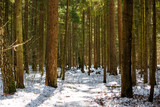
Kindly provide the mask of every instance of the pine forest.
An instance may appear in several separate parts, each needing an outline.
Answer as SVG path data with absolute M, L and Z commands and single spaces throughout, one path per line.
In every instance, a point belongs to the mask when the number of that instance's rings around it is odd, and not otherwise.
M 160 0 L 0 0 L 0 107 L 160 107 Z

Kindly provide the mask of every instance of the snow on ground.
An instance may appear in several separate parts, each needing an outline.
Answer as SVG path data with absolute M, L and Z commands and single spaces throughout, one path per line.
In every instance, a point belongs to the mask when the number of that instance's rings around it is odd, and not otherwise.
M 103 106 L 110 107 L 121 107 L 126 106 L 133 107 L 131 106 L 144 107 L 152 107 L 152 106 L 156 107 L 160 107 L 160 72 L 159 70 L 156 74 L 157 82 L 158 80 L 156 87 L 155 85 L 154 101 L 153 103 L 147 102 L 147 101 L 149 94 L 150 86 L 146 84 L 143 84 L 143 81 L 137 73 L 138 80 L 137 81 L 137 86 L 133 87 L 133 90 L 134 94 L 133 98 L 120 98 L 120 94 L 121 88 L 120 90 L 121 79 L 120 75 L 114 76 L 107 74 L 107 84 L 103 83 L 103 69 L 100 68 L 96 70 L 92 67 L 93 74 L 92 72 L 90 76 L 89 77 L 86 69 L 86 73 L 83 73 L 82 74 L 80 70 L 72 69 L 66 72 L 66 79 L 67 80 L 63 81 L 60 79 L 58 79 L 58 88 L 52 88 L 44 85 L 45 83 L 45 74 L 42 78 L 40 74 L 41 73 L 32 72 L 28 75 L 29 74 L 25 74 L 25 89 L 18 89 L 17 91 L 14 95 L 8 96 L 2 96 L 3 90 L 1 76 L 0 77 L 0 107 L 89 107 L 99 107 Z M 60 71 L 60 69 L 57 70 Z

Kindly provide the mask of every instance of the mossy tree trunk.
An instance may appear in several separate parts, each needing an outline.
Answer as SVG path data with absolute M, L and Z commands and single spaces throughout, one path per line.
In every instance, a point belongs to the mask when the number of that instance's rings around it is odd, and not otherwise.
M 14 78 L 11 64 L 10 55 L 9 57 L 10 53 L 9 51 L 5 51 L 4 53 L 3 49 L 6 49 L 9 44 L 8 37 L 8 32 L 7 34 L 6 32 L 4 37 L 4 32 L 2 31 L 7 30 L 9 29 L 5 29 L 3 26 L 2 28 L 3 24 L 3 18 L 6 18 L 4 22 L 4 24 L 6 23 L 8 15 L 5 15 L 5 17 L 3 17 L 3 12 L 2 14 L 3 7 L 2 0 L 0 0 L 0 48 L 1 52 L 0 50 L 1 63 L 0 61 L 1 65 L 1 69 L 3 81 L 3 93 L 6 94 L 10 94 L 16 92 L 16 90 Z M 6 8 L 8 12 L 9 10 L 8 11 L 9 3 L 8 5 L 9 1 L 9 0 L 6 0 L 5 3 L 5 10 Z M 7 14 L 9 13 L 4 13 Z

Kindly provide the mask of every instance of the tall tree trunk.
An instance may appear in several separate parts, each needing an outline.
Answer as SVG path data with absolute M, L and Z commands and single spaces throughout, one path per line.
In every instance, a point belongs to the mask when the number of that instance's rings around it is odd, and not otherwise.
M 135 86 L 136 84 L 136 56 L 135 43 L 135 37 L 136 39 L 135 32 L 135 0 L 133 0 L 133 19 L 132 32 L 132 50 L 130 51 L 132 51 L 131 55 L 132 53 L 131 58 L 132 63 L 131 61 L 132 64 L 131 66 L 132 68 L 131 67 L 132 79 L 132 85 Z
M 40 6 L 39 21 L 39 37 L 40 35 L 39 42 L 39 70 L 42 74 L 42 76 L 44 72 L 43 68 L 45 59 L 45 43 L 44 28 L 44 0 L 43 0 L 40 2 Z
M 123 43 L 122 48 L 122 63 L 121 80 L 121 97 L 130 97 L 128 98 L 132 97 L 133 93 L 132 91 L 132 87 L 131 70 L 131 51 L 132 35 L 132 24 L 133 18 L 132 20 L 133 16 L 133 0 L 124 0 L 123 3 L 124 3 L 123 8 L 124 12 L 123 10 L 123 30 L 122 45 Z
M 62 57 L 63 55 L 62 60 L 62 74 L 63 72 L 62 76 L 62 80 L 65 80 L 65 73 L 66 59 L 66 43 L 68 42 L 66 42 L 68 35 L 68 26 L 69 12 L 69 0 L 66 0 L 67 8 L 66 14 L 66 18 L 65 31 L 64 43 L 63 48 L 63 52 Z
M 103 25 L 104 21 L 104 17 L 105 16 L 101 15 L 101 65 L 103 69 L 104 65 L 104 32 L 103 34 L 104 30 L 104 23 Z M 103 12 L 103 11 L 102 10 L 102 12 Z
M 33 5 L 32 3 L 33 7 L 32 5 L 33 11 L 33 18 L 32 16 L 33 20 L 33 32 L 32 30 L 33 34 L 33 41 L 32 46 L 33 44 L 32 51 L 32 67 L 33 71 L 37 71 L 37 66 L 38 60 L 37 55 L 38 57 L 37 46 L 38 43 L 37 40 L 38 42 L 37 37 L 37 0 L 33 0 Z
M 117 75 L 117 69 L 116 54 L 116 48 L 115 43 L 116 45 L 115 36 L 115 8 L 114 10 L 115 6 L 115 2 L 114 4 L 115 1 L 114 0 L 110 0 L 110 15 L 109 13 L 110 17 L 110 24 L 109 22 L 110 26 L 110 36 L 109 34 L 110 38 L 110 68 L 111 66 L 110 70 L 110 74 L 113 75 Z
M 91 61 L 91 53 L 92 55 L 91 51 L 92 47 L 91 49 L 91 40 L 92 42 L 91 37 L 91 6 L 89 6 L 89 70 L 88 75 L 90 75 Z
M 24 88 L 23 73 L 24 69 L 23 68 L 23 46 L 21 45 L 17 47 L 17 51 L 16 55 L 17 59 L 17 68 L 16 75 L 17 79 L 16 77 L 17 81 L 16 81 L 17 83 L 17 88 Z M 21 0 L 17 0 L 15 1 L 16 5 L 15 7 L 16 13 L 16 36 L 17 42 L 18 44 L 22 44 L 23 40 L 22 29 L 22 2 Z
M 15 82 L 14 80 L 12 68 L 11 63 L 10 56 L 8 55 L 10 55 L 9 51 L 5 51 L 4 53 L 3 49 L 6 49 L 9 44 L 8 39 L 8 33 L 6 33 L 5 34 L 5 37 L 4 35 L 4 28 L 5 30 L 5 31 L 6 32 L 9 32 L 7 31 L 6 30 L 9 30 L 7 29 L 6 29 L 3 27 L 2 28 L 3 24 L 3 18 L 5 18 L 4 24 L 7 24 L 8 27 L 7 21 L 8 23 L 8 15 L 6 15 L 9 10 L 8 11 L 9 7 L 9 0 L 6 0 L 5 3 L 6 3 L 5 6 L 5 17 L 3 17 L 3 12 L 2 14 L 3 7 L 2 0 L 0 0 L 0 47 L 1 53 L 0 51 L 1 63 L 0 61 L 1 70 L 3 81 L 3 93 L 6 94 L 10 94 L 16 92 Z
M 96 18 L 96 13 L 95 11 L 94 22 L 94 68 L 98 69 L 97 68 L 97 27 L 95 26 L 97 26 L 96 22 L 97 16 Z
M 97 15 L 97 29 L 96 27 L 97 31 L 97 39 L 96 37 L 97 41 L 97 66 L 100 67 L 100 57 L 101 59 L 100 54 L 100 15 Z
M 144 61 L 143 59 L 144 63 L 144 83 L 148 83 L 148 44 L 147 46 L 148 42 L 148 39 L 147 39 L 149 36 L 149 28 L 150 24 L 149 19 L 149 0 L 145 0 L 145 27 L 144 42 Z
M 47 56 L 46 73 L 46 82 L 45 82 L 47 86 L 55 87 L 56 89 L 57 85 L 57 56 L 58 40 L 58 0 L 49 0 L 48 3 L 48 30 L 47 47 Z
M 106 73 L 107 59 L 107 55 L 106 57 L 107 49 L 107 42 L 106 44 L 107 40 L 107 31 L 106 33 L 107 29 L 107 19 L 106 21 L 107 17 L 107 1 L 104 0 L 104 77 L 103 82 L 106 83 Z
M 150 26 L 149 31 L 149 43 L 152 44 L 152 29 L 153 31 L 152 26 L 152 0 L 149 0 L 149 5 L 150 3 L 149 8 L 149 23 L 150 25 L 149 28 Z M 151 67 L 152 60 L 152 56 L 151 58 L 152 54 L 152 45 L 149 45 L 149 75 L 151 75 L 151 72 L 150 72 L 152 68 L 151 69 L 152 65 Z M 149 76 L 149 83 L 151 86 L 151 76 Z
M 28 0 L 25 0 L 25 7 L 24 20 L 24 41 L 27 41 L 28 39 Z M 24 68 L 26 71 L 26 73 L 29 73 L 29 65 L 28 52 L 28 44 L 25 44 L 24 47 Z
M 107 63 L 108 72 L 110 73 L 111 68 L 110 61 L 111 60 L 110 57 L 110 44 L 111 46 L 110 39 L 110 31 L 111 33 L 110 28 L 110 17 L 109 13 L 110 15 L 109 10 L 110 12 L 109 5 L 109 1 L 107 1 L 107 60 L 108 58 Z
M 122 51 L 122 0 L 118 0 L 118 31 L 119 45 L 119 72 L 121 72 L 121 64 L 122 54 L 121 49 Z
M 83 32 L 83 36 L 82 39 L 83 37 L 82 42 L 82 73 L 84 73 L 84 50 L 85 36 L 85 10 L 83 8 L 83 12 L 82 15 L 83 13 L 82 17 L 83 23 L 82 28 Z
M 144 60 L 143 62 L 144 56 L 144 24 L 145 26 L 144 19 L 144 0 L 141 0 L 141 44 L 140 44 L 142 48 L 141 51 L 141 78 L 142 78 L 144 66 Z
M 157 0 L 153 0 L 152 2 L 153 6 L 153 29 L 152 42 L 152 46 L 151 61 L 151 68 L 150 73 L 151 71 L 150 75 L 151 73 L 150 77 L 151 75 L 151 87 L 150 91 L 149 100 L 151 102 L 153 102 L 154 88 L 155 83 L 155 79 L 156 65 L 157 67 L 156 62 L 157 53 L 156 50 L 157 52 L 156 38 L 156 5 L 155 1 Z

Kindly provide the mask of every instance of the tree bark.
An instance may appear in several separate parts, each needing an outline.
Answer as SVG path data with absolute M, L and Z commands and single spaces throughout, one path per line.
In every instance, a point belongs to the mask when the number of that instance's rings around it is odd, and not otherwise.
M 121 72 L 121 64 L 122 54 L 121 49 L 122 51 L 122 0 L 118 0 L 118 31 L 119 45 L 119 72 Z
M 107 31 L 106 33 L 107 29 L 107 19 L 106 21 L 107 17 L 107 7 L 106 9 L 107 5 L 107 2 L 104 0 L 104 76 L 103 83 L 106 83 L 106 74 L 107 72 L 106 71 L 107 67 L 106 69 L 107 63 L 107 55 L 106 57 L 107 49 L 107 42 L 106 44 L 107 40 Z
M 23 73 L 24 69 L 23 68 L 23 46 L 21 45 L 17 47 L 17 51 L 16 55 L 17 59 L 17 68 L 16 75 L 17 79 L 16 77 L 17 81 L 16 79 L 17 84 L 17 88 L 24 88 Z M 22 27 L 22 2 L 21 0 L 17 0 L 15 1 L 16 7 L 15 5 L 16 15 L 16 35 L 17 43 L 20 44 L 23 42 Z
M 110 15 L 109 13 L 110 17 L 110 24 L 109 22 L 110 28 L 110 36 L 109 34 L 110 38 L 110 74 L 113 75 L 117 75 L 117 69 L 116 54 L 116 50 L 115 43 L 116 45 L 115 36 L 115 8 L 114 10 L 115 6 L 114 0 L 110 0 Z
M 150 91 L 149 100 L 151 102 L 153 102 L 154 88 L 155 83 L 155 79 L 156 65 L 157 67 L 156 63 L 156 59 L 157 55 L 156 50 L 157 50 L 156 41 L 156 5 L 155 1 L 157 0 L 153 0 L 152 2 L 153 8 L 153 29 L 152 42 L 152 46 L 151 61 L 151 68 L 150 73 L 151 71 L 150 75 L 151 73 L 150 77 L 151 75 L 151 87 Z
M 25 7 L 24 20 L 24 42 L 28 40 L 28 0 L 25 0 Z M 25 44 L 24 47 L 24 69 L 27 71 L 25 72 L 29 74 L 29 60 L 28 57 L 29 59 L 28 55 L 29 57 L 28 52 L 28 44 Z
M 4 29 L 6 30 L 7 30 L 9 29 L 5 29 L 3 26 L 2 28 L 3 24 L 3 18 L 5 18 L 4 24 L 7 23 L 8 19 L 8 15 L 5 15 L 5 17 L 3 17 L 3 12 L 2 14 L 3 7 L 2 0 L 0 0 L 0 50 L 1 50 L 0 54 L 1 60 L 0 60 L 1 62 L 0 63 L 2 76 L 3 80 L 2 78 L 3 82 L 3 94 L 10 94 L 16 92 L 15 82 L 14 80 L 12 68 L 11 64 L 10 55 L 9 57 L 10 53 L 9 51 L 5 51 L 4 53 L 3 49 L 7 48 L 7 47 L 9 44 L 8 37 L 8 33 L 4 36 Z M 6 11 L 4 12 L 8 12 L 9 10 L 8 11 L 9 7 L 9 0 L 6 0 L 5 3 L 6 3 L 5 6 Z M 9 13 L 4 13 L 7 14 Z M 6 32 L 7 32 L 9 31 L 5 31 Z
M 48 30 L 47 47 L 47 56 L 46 73 L 46 82 L 45 82 L 47 86 L 55 87 L 56 89 L 57 85 L 57 56 L 58 40 L 58 0 L 49 0 L 48 3 Z
M 122 49 L 122 64 L 121 81 L 121 97 L 127 97 L 131 98 L 133 96 L 132 87 L 131 70 L 131 50 L 132 46 L 131 48 L 132 38 L 132 24 L 133 18 L 132 20 L 133 16 L 133 0 L 124 0 L 123 3 L 124 3 L 123 8 L 124 12 L 123 10 L 123 31 L 122 44 L 123 42 Z
M 40 8 L 39 19 L 39 37 L 40 35 L 39 42 L 39 70 L 42 74 L 43 76 L 44 71 L 43 66 L 44 68 L 45 54 L 45 43 L 44 28 L 44 0 L 43 0 L 41 1 L 40 2 L 40 6 L 39 10 Z
M 150 24 L 149 19 L 149 0 L 145 0 L 145 28 L 144 43 L 144 61 L 143 59 L 144 63 L 144 83 L 148 83 L 148 39 L 147 39 L 149 36 L 149 28 Z

